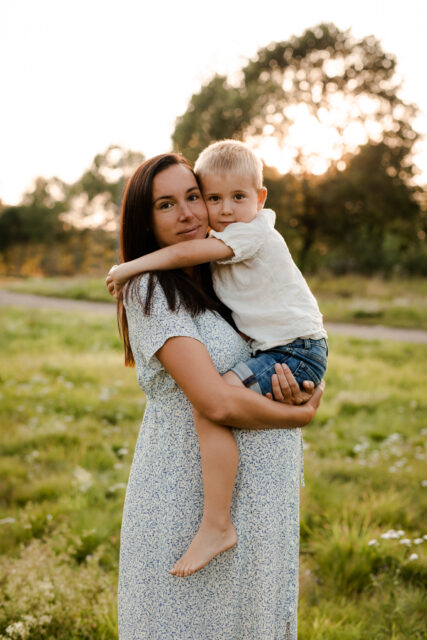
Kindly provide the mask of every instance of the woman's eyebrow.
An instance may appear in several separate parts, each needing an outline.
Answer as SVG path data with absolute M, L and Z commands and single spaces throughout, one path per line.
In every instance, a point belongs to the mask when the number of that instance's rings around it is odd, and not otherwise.
M 153 201 L 153 205 L 154 204 L 159 200 L 166 199 L 172 199 L 175 197 L 172 195 L 161 195 Z M 186 195 L 192 191 L 196 190 L 197 191 L 199 190 L 198 186 L 193 186 L 186 190 L 185 195 L 186 193 Z

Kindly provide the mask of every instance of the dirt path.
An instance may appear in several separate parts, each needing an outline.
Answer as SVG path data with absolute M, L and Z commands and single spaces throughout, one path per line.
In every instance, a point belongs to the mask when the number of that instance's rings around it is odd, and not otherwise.
M 110 316 L 115 314 L 116 308 L 114 304 L 109 303 L 40 296 L 29 294 L 24 294 L 0 290 L 0 307 L 6 306 L 27 307 L 46 309 L 52 309 L 64 311 L 82 311 L 105 314 Z M 328 322 L 325 327 L 329 333 L 365 339 L 383 339 L 406 342 L 427 344 L 427 331 L 412 329 L 400 329 L 381 326 L 374 326 Z

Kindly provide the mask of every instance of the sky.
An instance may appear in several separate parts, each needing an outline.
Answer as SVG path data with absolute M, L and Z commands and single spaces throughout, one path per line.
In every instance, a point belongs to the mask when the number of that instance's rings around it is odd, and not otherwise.
M 2 91 L 0 114 L 0 199 L 9 204 L 16 204 L 36 176 L 57 176 L 69 183 L 78 179 L 95 155 L 114 143 L 140 151 L 147 157 L 170 150 L 175 119 L 185 111 L 192 94 L 215 73 L 234 73 L 259 49 L 274 41 L 284 40 L 322 22 L 333 22 L 341 29 L 351 29 L 356 38 L 372 34 L 380 40 L 384 50 L 397 56 L 403 86 L 401 97 L 420 106 L 421 114 L 416 123 L 417 130 L 427 135 L 427 84 L 425 80 L 427 56 L 427 0 L 360 0 L 351 3 L 340 0 L 303 0 L 297 3 L 286 0 L 264 0 L 252 3 L 247 0 L 217 0 L 213 3 L 200 0 L 165 0 L 161 2 L 137 0 L 2 0 L 0 7 L 0 84 Z M 416 160 L 422 171 L 420 181 L 427 182 L 427 140 L 420 144 Z

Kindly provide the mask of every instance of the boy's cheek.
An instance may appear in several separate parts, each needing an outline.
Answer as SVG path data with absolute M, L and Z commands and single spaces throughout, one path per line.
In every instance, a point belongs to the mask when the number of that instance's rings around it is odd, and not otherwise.
M 216 217 L 215 213 L 207 206 L 208 214 L 208 221 L 210 226 L 213 224 L 211 223 L 215 223 Z

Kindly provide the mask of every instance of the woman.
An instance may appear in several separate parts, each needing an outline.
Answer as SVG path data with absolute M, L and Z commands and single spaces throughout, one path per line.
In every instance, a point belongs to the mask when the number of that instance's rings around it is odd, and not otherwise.
M 119 589 L 119 631 L 121 640 L 271 640 L 296 639 L 296 614 L 298 587 L 298 571 L 300 439 L 293 427 L 306 425 L 315 414 L 322 391 L 320 387 L 303 407 L 274 402 L 251 391 L 226 384 L 219 375 L 250 354 L 248 347 L 225 318 L 226 314 L 212 291 L 208 264 L 183 271 L 147 273 L 131 282 L 124 294 L 124 305 L 118 304 L 127 365 L 136 362 L 139 383 L 148 397 L 143 424 L 138 438 L 125 501 L 121 538 Z M 125 262 L 162 246 L 207 236 L 207 212 L 194 174 L 185 159 L 172 153 L 150 159 L 138 168 L 128 183 L 122 207 L 121 234 L 122 258 Z M 199 447 L 193 424 L 192 407 L 213 421 L 233 427 L 239 450 L 239 466 L 233 498 L 232 517 L 238 536 L 238 545 L 212 560 L 203 570 L 185 579 L 170 575 L 170 569 L 189 545 L 202 515 L 203 497 Z M 286 368 L 274 377 L 275 398 L 301 403 L 302 393 Z

